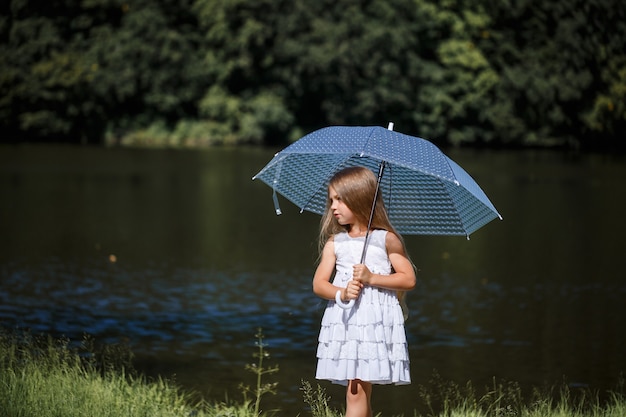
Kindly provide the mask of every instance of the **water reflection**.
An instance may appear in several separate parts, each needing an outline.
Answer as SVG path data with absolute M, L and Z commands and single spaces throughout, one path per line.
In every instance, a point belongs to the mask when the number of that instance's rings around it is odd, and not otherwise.
M 302 378 L 313 381 L 316 339 L 323 303 L 311 294 L 310 282 L 315 260 L 315 240 L 318 218 L 283 202 L 283 216 L 275 217 L 269 188 L 250 179 L 269 159 L 273 152 L 256 150 L 173 151 L 38 147 L 0 149 L 0 251 L 0 321 L 4 327 L 20 326 L 79 339 L 85 331 L 111 343 L 127 338 L 137 356 L 138 366 L 148 373 L 176 374 L 177 381 L 222 401 L 226 389 L 236 399 L 239 383 L 250 378 L 242 366 L 252 360 L 255 328 L 263 326 L 272 355 L 281 368 L 278 376 L 281 395 L 269 400 L 291 416 L 303 411 L 298 387 Z M 418 288 L 408 296 L 412 316 L 407 323 L 414 385 L 376 391 L 375 405 L 387 415 L 403 412 L 409 416 L 416 403 L 417 384 L 426 382 L 436 368 L 445 379 L 489 384 L 493 376 L 518 381 L 525 387 L 563 379 L 601 389 L 612 388 L 626 364 L 621 348 L 625 341 L 626 289 L 618 261 L 624 254 L 616 238 L 626 232 L 625 222 L 620 220 L 626 193 L 620 182 L 626 172 L 624 161 L 616 157 L 564 155 L 538 152 L 503 153 L 456 151 L 448 153 L 476 178 L 504 217 L 473 234 L 469 242 L 462 238 L 406 237 L 411 256 L 420 269 Z M 338 407 L 343 403 L 341 390 L 327 385 Z

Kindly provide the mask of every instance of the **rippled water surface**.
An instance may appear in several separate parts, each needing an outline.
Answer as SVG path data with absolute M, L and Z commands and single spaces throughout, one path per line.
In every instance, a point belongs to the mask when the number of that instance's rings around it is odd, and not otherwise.
M 283 216 L 274 216 L 270 189 L 250 178 L 272 157 L 272 151 L 246 149 L 198 151 L 137 150 L 58 147 L 0 147 L 0 324 L 8 329 L 17 327 L 79 339 L 86 332 L 105 342 L 127 341 L 135 352 L 137 368 L 148 374 L 172 377 L 184 387 L 199 391 L 211 399 L 240 398 L 239 382 L 252 384 L 252 375 L 243 369 L 252 360 L 256 329 L 262 326 L 272 361 L 280 366 L 278 395 L 267 399 L 266 407 L 280 407 L 286 416 L 305 412 L 299 387 L 301 379 L 314 381 L 316 339 L 323 303 L 310 292 L 318 218 L 282 202 Z M 427 383 L 435 369 L 446 380 L 489 384 L 493 377 L 519 382 L 524 388 L 563 381 L 604 390 L 612 388 L 625 370 L 626 282 L 621 267 L 626 226 L 621 214 L 626 200 L 626 163 L 620 156 L 577 156 L 531 151 L 513 153 L 452 150 L 448 154 L 476 178 L 503 216 L 472 235 L 471 239 L 406 236 L 407 246 L 420 271 L 418 288 L 409 295 L 410 318 L 406 325 L 414 384 L 406 387 L 378 387 L 374 394 L 375 407 L 387 416 L 416 409 L 418 384 Z M 343 406 L 342 389 L 323 383 L 337 409 Z

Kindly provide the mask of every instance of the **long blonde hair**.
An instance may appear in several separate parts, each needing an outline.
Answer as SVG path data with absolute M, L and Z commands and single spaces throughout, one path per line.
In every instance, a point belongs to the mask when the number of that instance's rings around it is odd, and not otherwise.
M 361 224 L 368 226 L 374 196 L 376 192 L 377 178 L 371 170 L 361 166 L 344 168 L 333 175 L 329 182 L 329 187 L 333 187 L 342 200 Z M 331 201 L 327 199 L 325 214 L 321 218 L 319 237 L 319 246 L 320 252 L 330 237 L 342 231 L 349 231 L 349 226 L 340 225 L 330 209 Z M 395 230 L 390 221 L 380 193 L 377 197 L 371 229 L 381 229 L 389 231 L 401 237 Z

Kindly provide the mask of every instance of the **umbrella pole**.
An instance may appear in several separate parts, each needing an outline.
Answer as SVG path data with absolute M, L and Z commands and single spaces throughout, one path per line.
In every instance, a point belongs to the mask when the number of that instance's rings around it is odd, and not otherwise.
M 373 221 L 374 214 L 382 177 L 386 163 L 383 160 L 380 164 L 379 169 L 376 188 L 371 210 L 366 232 L 363 250 L 360 263 L 364 265 L 366 255 L 369 238 L 370 230 L 371 225 Z

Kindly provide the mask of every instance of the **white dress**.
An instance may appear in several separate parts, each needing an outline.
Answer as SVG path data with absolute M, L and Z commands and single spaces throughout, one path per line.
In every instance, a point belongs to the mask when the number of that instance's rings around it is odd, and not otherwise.
M 352 308 L 347 310 L 340 308 L 335 301 L 329 301 L 322 318 L 317 353 L 318 360 L 316 378 L 328 380 L 347 386 L 348 380 L 357 379 L 377 384 L 410 384 L 408 348 L 404 326 L 404 316 L 395 291 L 365 286 Z M 345 288 L 352 275 L 352 267 L 360 262 L 365 237 L 353 238 L 346 233 L 340 233 L 334 236 L 334 247 L 336 258 L 336 273 L 332 284 Z M 365 263 L 372 273 L 386 275 L 390 275 L 392 268 L 386 249 L 385 241 L 387 232 L 383 230 L 374 230 L 370 234 Z

